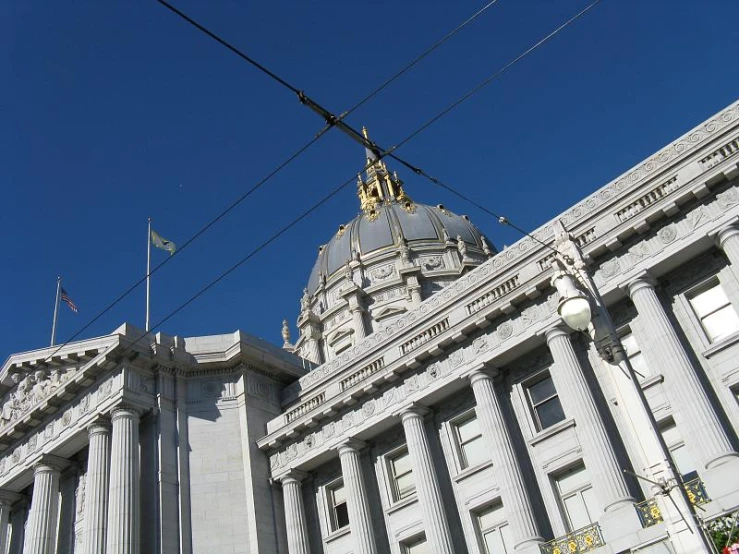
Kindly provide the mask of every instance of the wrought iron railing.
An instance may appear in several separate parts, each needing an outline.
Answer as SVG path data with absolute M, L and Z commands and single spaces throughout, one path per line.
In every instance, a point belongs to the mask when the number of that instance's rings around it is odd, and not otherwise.
M 644 528 L 657 524 L 663 521 L 663 517 L 655 499 L 653 498 L 634 505 Z M 704 504 L 710 501 L 710 497 L 708 496 L 703 483 L 699 477 L 684 484 L 685 491 L 691 503 L 697 506 Z
M 544 544 L 540 548 L 542 554 L 576 554 L 583 553 L 604 545 L 605 544 L 598 524 L 592 524 Z

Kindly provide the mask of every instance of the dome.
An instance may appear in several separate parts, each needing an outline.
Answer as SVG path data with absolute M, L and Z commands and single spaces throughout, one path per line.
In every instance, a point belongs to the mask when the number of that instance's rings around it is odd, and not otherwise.
M 433 207 L 428 205 L 416 204 L 409 200 L 402 204 L 396 200 L 377 206 L 372 217 L 362 213 L 346 224 L 340 226 L 337 232 L 326 245 L 321 247 L 307 284 L 308 294 L 314 294 L 322 278 L 330 279 L 336 272 L 343 269 L 348 262 L 361 259 L 365 263 L 376 254 L 384 253 L 391 249 L 397 250 L 402 241 L 411 247 L 418 246 L 431 247 L 436 246 L 443 250 L 449 241 L 456 243 L 459 237 L 467 244 L 481 251 L 490 250 L 489 243 L 467 217 L 454 214 L 441 205 Z
M 297 321 L 300 336 L 294 345 L 289 342 L 289 325 L 283 324 L 285 347 L 318 364 L 331 360 L 367 335 L 421 303 L 425 299 L 454 282 L 466 271 L 481 264 L 496 252 L 492 246 L 467 217 L 454 214 L 441 205 L 433 206 L 417 204 L 405 193 L 402 182 L 395 173 L 390 174 L 385 164 L 367 149 L 365 178 L 358 176 L 357 189 L 361 210 L 360 214 L 346 224 L 340 225 L 332 238 L 321 247 L 300 302 L 300 314 Z

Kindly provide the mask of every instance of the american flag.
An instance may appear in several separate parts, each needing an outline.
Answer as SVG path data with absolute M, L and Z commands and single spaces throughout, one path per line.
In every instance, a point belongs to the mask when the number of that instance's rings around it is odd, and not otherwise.
M 77 313 L 78 312 L 78 308 L 77 306 L 72 300 L 67 293 L 63 287 L 61 290 L 61 301 L 65 302 L 73 312 Z

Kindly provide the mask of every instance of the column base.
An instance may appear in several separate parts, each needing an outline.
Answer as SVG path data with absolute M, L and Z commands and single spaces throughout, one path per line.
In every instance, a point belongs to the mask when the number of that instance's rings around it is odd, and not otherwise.
M 739 504 L 739 487 L 730 485 L 739 483 L 739 457 L 735 456 L 721 458 L 724 462 L 719 465 L 713 465 L 712 467 L 701 472 L 701 477 L 704 483 L 707 494 L 720 507 L 720 511 L 731 510 L 736 508 Z
M 517 554 L 541 554 L 541 550 L 540 545 L 544 543 L 543 539 L 539 538 L 533 538 L 523 542 L 519 544 L 514 547 L 514 552 Z
M 643 528 L 635 507 L 629 503 L 623 503 L 619 506 L 611 509 L 600 518 L 598 522 L 600 525 L 604 541 L 613 552 L 622 552 L 627 550 L 641 542 L 639 535 Z

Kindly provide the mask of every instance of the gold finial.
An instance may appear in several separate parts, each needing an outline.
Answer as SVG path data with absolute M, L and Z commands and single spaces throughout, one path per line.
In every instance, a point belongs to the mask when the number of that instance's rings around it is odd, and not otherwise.
M 362 128 L 362 133 L 365 139 L 369 140 L 368 131 L 366 127 L 364 125 Z

